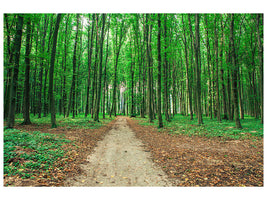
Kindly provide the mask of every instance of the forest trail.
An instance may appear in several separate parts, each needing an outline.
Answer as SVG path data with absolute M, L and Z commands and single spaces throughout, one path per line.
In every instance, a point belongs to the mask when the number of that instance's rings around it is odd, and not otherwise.
M 172 186 L 172 184 L 168 181 L 167 176 L 161 169 L 152 162 L 150 152 L 145 151 L 142 142 L 136 138 L 135 134 L 129 127 L 125 117 L 118 117 L 118 118 L 111 130 L 107 134 L 103 140 L 99 142 L 94 152 L 90 155 L 88 155 L 88 163 L 81 166 L 85 172 L 86 176 L 83 175 L 78 177 L 67 179 L 65 183 L 66 186 Z

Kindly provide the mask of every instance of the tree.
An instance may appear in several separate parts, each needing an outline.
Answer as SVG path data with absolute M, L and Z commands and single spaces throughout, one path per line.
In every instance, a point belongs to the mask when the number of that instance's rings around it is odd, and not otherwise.
M 107 84 L 107 66 L 109 54 L 109 38 L 110 22 L 110 16 L 109 19 L 108 26 L 107 30 L 108 30 L 107 34 L 107 38 L 106 53 L 106 57 L 104 71 L 104 77 L 103 92 L 103 105 L 102 103 L 103 109 L 103 119 L 105 119 L 105 105 L 106 107 L 105 102 L 106 90 L 108 89 Z
M 24 16 L 23 16 L 19 14 L 17 16 L 16 28 L 16 32 L 13 45 L 14 47 L 14 60 L 13 75 L 10 90 L 9 112 L 8 117 L 7 128 L 13 128 L 15 121 L 15 108 L 16 96 L 18 77 L 19 69 L 20 51 L 21 47 L 21 43 L 23 24 Z
M 221 117 L 220 106 L 220 102 L 219 95 L 220 97 L 219 90 L 219 74 L 218 76 L 219 68 L 218 51 L 218 42 L 217 25 L 217 15 L 215 15 L 214 20 L 214 27 L 215 43 L 215 52 L 216 68 L 216 102 L 217 118 L 218 122 L 221 122 Z
M 261 108 L 260 106 L 261 112 L 261 122 L 263 125 L 263 119 L 264 117 L 263 112 L 264 108 L 263 103 L 263 49 L 262 40 L 263 36 L 262 35 L 262 31 L 260 30 L 260 26 L 263 26 L 263 15 L 261 14 L 257 14 L 257 24 L 256 22 L 257 30 L 258 47 L 258 51 L 259 67 L 259 76 L 260 74 L 259 80 L 260 98 L 260 102 Z
M 185 55 L 186 71 L 186 75 L 187 79 L 186 81 L 188 96 L 189 102 L 190 118 L 192 120 L 193 120 L 193 116 L 192 101 L 192 93 L 190 77 L 189 73 L 189 69 L 188 54 L 187 39 L 186 34 L 185 25 L 183 17 L 183 15 L 182 15 L 183 31 L 183 35 L 184 49 Z
M 91 63 L 93 48 L 93 42 L 94 30 L 95 18 L 95 14 L 93 14 L 93 16 L 91 28 L 91 35 L 88 27 L 88 72 L 87 89 L 86 105 L 85 112 L 85 116 L 86 118 L 89 112 L 89 97 L 90 93 L 89 95 L 90 81 L 91 67 Z M 90 45 L 89 42 L 89 38 L 90 40 Z
M 239 113 L 238 98 L 237 80 L 238 66 L 236 66 L 236 56 L 234 39 L 234 33 L 235 31 L 234 26 L 235 14 L 231 14 L 230 17 L 231 18 L 230 25 L 230 40 L 231 54 L 232 74 L 231 72 L 232 80 L 232 92 L 234 109 L 234 113 L 236 128 L 241 129 L 243 129 L 242 128 L 239 117 Z
M 158 117 L 159 128 L 162 128 L 163 126 L 161 111 L 161 16 L 162 15 L 158 14 L 158 80 L 157 97 L 158 100 L 157 107 L 158 105 L 157 109 Z
M 197 113 L 198 123 L 199 125 L 203 124 L 202 116 L 201 91 L 201 63 L 200 46 L 199 29 L 199 14 L 195 14 L 195 55 L 196 79 L 196 103 Z
M 31 44 L 30 46 L 31 40 L 31 18 L 28 14 L 27 18 L 26 39 L 26 44 L 25 61 L 26 67 L 25 72 L 24 91 L 24 120 L 22 124 L 27 125 L 31 124 L 30 117 L 30 85 L 29 81 L 30 77 L 29 78 L 30 68 L 30 62 Z
M 99 63 L 98 80 L 97 93 L 96 100 L 97 98 L 95 108 L 94 121 L 99 121 L 99 110 L 100 106 L 101 88 L 102 70 L 102 65 L 103 49 L 104 34 L 105 26 L 105 18 L 106 18 L 105 14 L 102 14 L 102 26 L 100 42 L 100 54 Z
M 42 52 L 40 66 L 39 76 L 38 89 L 38 95 L 37 93 L 38 99 L 38 118 L 41 118 L 42 108 L 42 91 L 43 77 L 44 61 L 45 45 L 45 41 L 48 25 L 48 18 L 46 14 L 44 21 L 43 30 L 42 34 L 43 33 L 41 49 Z
M 150 20 L 150 15 L 148 14 L 146 14 L 146 42 L 147 46 L 146 47 L 147 55 L 147 59 L 148 83 L 148 108 L 149 122 L 151 123 L 153 121 L 152 106 L 152 78 L 151 67 L 152 69 L 151 60 L 151 45 L 150 47 L 151 34 L 152 30 L 151 29 L 151 25 L 149 24 Z
M 169 111 L 168 104 L 169 98 L 168 89 L 169 91 L 168 84 L 168 74 L 167 72 L 168 68 L 167 51 L 167 20 L 167 16 L 165 13 L 164 22 L 164 37 L 165 41 L 164 46 L 164 59 L 163 72 L 164 96 L 164 109 L 166 121 L 170 121 L 169 116 Z
M 56 51 L 57 43 L 57 39 L 59 27 L 60 22 L 62 13 L 57 15 L 57 16 L 54 33 L 53 36 L 53 43 L 51 55 L 50 69 L 49 74 L 49 92 L 50 106 L 51 120 L 52 128 L 56 128 L 57 127 L 56 122 L 56 113 L 54 96 L 53 92 L 54 92 L 53 82 L 54 78 L 54 68 Z

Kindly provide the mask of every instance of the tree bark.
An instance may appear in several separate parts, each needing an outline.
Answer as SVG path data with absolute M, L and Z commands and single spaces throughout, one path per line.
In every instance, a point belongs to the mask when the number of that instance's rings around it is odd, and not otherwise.
M 159 125 L 157 126 L 160 128 L 164 127 L 163 126 L 161 111 L 161 14 L 158 14 L 158 80 L 157 97 L 158 101 L 157 106 L 158 122 Z
M 106 18 L 105 14 L 102 14 L 102 26 L 100 42 L 100 56 L 98 76 L 98 84 L 97 91 L 97 95 L 96 99 L 97 97 L 95 112 L 94 117 L 94 121 L 99 121 L 99 110 L 100 106 L 101 88 L 102 70 L 102 66 L 103 50 L 104 33 L 105 25 L 105 18 Z
M 150 45 L 151 29 L 151 25 L 149 25 L 150 17 L 150 15 L 148 14 L 146 14 L 146 38 L 147 56 L 147 60 L 148 78 L 148 108 L 149 122 L 151 123 L 153 121 L 152 104 L 152 84 L 151 69 L 152 67 L 151 62 L 150 49 Z
M 38 92 L 38 118 L 41 118 L 42 108 L 42 92 L 43 76 L 44 61 L 45 45 L 45 39 L 47 31 L 48 23 L 47 16 L 46 14 L 44 22 L 44 26 L 42 42 L 41 50 L 43 55 L 42 55 L 40 64 L 41 64 L 39 75 Z
M 25 62 L 26 66 L 25 71 L 24 90 L 24 120 L 22 124 L 27 125 L 31 124 L 30 115 L 30 85 L 29 81 L 30 75 L 30 62 L 31 44 L 30 46 L 31 40 L 31 20 L 29 16 L 27 18 L 26 38 L 26 43 Z
M 168 100 L 169 100 L 168 95 L 168 77 L 167 71 L 168 67 L 167 52 L 167 16 L 165 13 L 164 26 L 164 37 L 165 41 L 164 48 L 164 63 L 163 74 L 164 90 L 164 109 L 166 121 L 170 121 L 169 115 Z
M 239 112 L 238 99 L 238 95 L 237 80 L 238 66 L 236 66 L 236 58 L 234 38 L 234 21 L 235 15 L 233 14 L 231 14 L 230 35 L 231 53 L 232 73 L 232 92 L 234 109 L 234 113 L 236 128 L 241 129 L 243 129 L 242 128 L 239 117 Z
M 57 17 L 55 28 L 53 36 L 53 43 L 51 55 L 50 69 L 49 74 L 49 92 L 50 106 L 51 120 L 52 128 L 56 128 L 57 127 L 56 122 L 56 115 L 55 102 L 53 92 L 54 89 L 53 88 L 54 70 L 55 56 L 56 55 L 57 39 L 59 27 L 60 22 L 61 18 L 61 14 L 58 14 Z
M 87 86 L 87 90 L 86 105 L 85 112 L 85 116 L 86 118 L 89 113 L 89 102 L 90 92 L 89 94 L 90 83 L 91 65 L 92 61 L 91 61 L 93 49 L 93 42 L 94 30 L 95 18 L 95 14 L 93 14 L 93 16 L 91 28 L 91 35 L 88 28 L 88 75 Z M 90 46 L 89 43 L 89 37 L 90 39 Z M 90 38 L 89 36 L 90 34 Z
M 106 108 L 105 110 L 106 106 L 107 108 L 109 107 L 105 105 L 105 102 L 106 90 L 108 90 L 107 77 L 107 67 L 109 52 L 109 35 L 110 21 L 110 17 L 109 19 L 108 27 L 107 30 L 108 28 L 107 35 L 107 39 L 106 54 L 105 66 L 104 71 L 104 77 L 103 92 L 103 106 L 102 104 L 103 108 L 103 119 L 105 119 L 105 112 Z M 107 104 L 108 106 L 108 103 Z
M 192 97 L 191 84 L 189 74 L 189 69 L 188 56 L 187 39 L 185 30 L 185 26 L 183 18 L 183 14 L 182 16 L 183 29 L 184 43 L 185 54 L 186 68 L 186 74 L 187 78 L 186 82 L 188 95 L 189 101 L 190 120 L 193 120 L 193 116 L 192 103 Z
M 15 121 L 15 108 L 16 98 L 17 86 L 19 69 L 20 51 L 21 47 L 21 43 L 23 24 L 23 19 L 24 19 L 22 15 L 19 14 L 17 15 L 16 32 L 13 45 L 14 45 L 14 62 L 13 75 L 11 84 L 10 89 L 10 100 L 9 111 L 8 115 L 7 128 L 13 128 Z
M 219 67 L 218 50 L 218 41 L 217 24 L 217 15 L 215 14 L 214 26 L 215 42 L 215 52 L 216 68 L 216 103 L 217 115 L 217 119 L 219 123 L 221 122 L 221 118 L 220 105 L 220 100 L 219 96 L 220 98 L 219 89 Z
M 263 83 L 264 85 L 263 78 L 263 50 L 262 37 L 263 39 L 262 32 L 260 30 L 260 26 L 263 26 L 263 14 L 257 14 L 257 24 L 256 22 L 257 28 L 257 33 L 258 45 L 258 49 L 259 67 L 259 84 L 260 96 L 260 100 L 261 118 L 261 123 L 263 124 L 264 115 L 263 114 L 264 108 L 263 91 Z
M 196 96 L 197 103 L 197 107 L 198 123 L 199 125 L 203 124 L 202 116 L 202 112 L 201 95 L 201 63 L 200 46 L 199 29 L 199 14 L 195 14 L 195 51 L 196 72 L 196 92 L 197 98 Z

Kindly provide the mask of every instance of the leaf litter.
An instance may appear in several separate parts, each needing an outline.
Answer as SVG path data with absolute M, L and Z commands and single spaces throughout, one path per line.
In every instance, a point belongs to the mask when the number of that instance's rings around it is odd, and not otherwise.
M 137 138 L 142 140 L 148 150 L 152 153 L 153 161 L 160 166 L 161 166 L 171 180 L 175 181 L 177 186 L 259 186 L 263 187 L 263 140 L 251 140 L 247 139 L 241 140 L 227 140 L 220 138 L 208 138 L 197 136 L 190 137 L 185 135 L 170 135 L 168 129 L 164 129 L 159 132 L 156 127 L 139 125 L 137 120 L 133 120 L 129 118 L 127 120 L 130 127 L 135 131 Z

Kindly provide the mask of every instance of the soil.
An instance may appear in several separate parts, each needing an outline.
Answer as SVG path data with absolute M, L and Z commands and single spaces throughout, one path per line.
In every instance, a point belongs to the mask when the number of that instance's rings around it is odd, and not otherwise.
M 131 130 L 127 124 L 126 117 L 118 117 L 117 120 L 110 131 L 108 132 L 103 140 L 99 142 L 93 154 L 88 155 L 87 163 L 82 165 L 85 175 L 73 177 L 66 179 L 65 186 L 172 186 L 164 172 L 152 162 L 150 152 L 145 149 L 143 144 L 140 140 L 136 138 L 135 133 Z
M 244 140 L 227 140 L 217 137 L 209 138 L 196 136 L 192 137 L 181 135 L 171 135 L 166 127 L 160 131 L 156 128 L 139 125 L 137 121 L 127 118 L 129 125 L 136 134 L 137 138 L 141 139 L 143 142 L 151 152 L 154 162 L 162 168 L 170 179 L 178 181 L 174 185 L 181 186 L 263 186 L 263 139 L 255 138 L 257 137 Z

